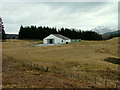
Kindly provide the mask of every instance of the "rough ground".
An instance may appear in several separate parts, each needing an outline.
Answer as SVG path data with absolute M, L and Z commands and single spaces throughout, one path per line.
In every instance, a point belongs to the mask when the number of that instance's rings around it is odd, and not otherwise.
M 117 63 L 120 59 L 118 59 L 118 38 L 112 38 L 114 39 L 103 41 L 85 41 L 81 43 L 74 43 L 62 45 L 50 46 L 39 46 L 41 47 L 35 46 L 31 46 L 36 43 L 36 44 L 40 42 L 36 41 L 20 40 L 6 40 L 8 41 L 2 43 L 3 71 L 3 86 L 4 88 L 15 87 L 19 88 L 17 87 L 24 88 L 22 87 L 31 88 L 71 88 L 78 87 L 76 88 L 85 87 L 101 87 L 105 84 L 104 81 L 100 82 L 100 86 L 96 85 L 88 84 L 79 80 L 72 79 L 67 77 L 63 77 L 63 75 L 54 72 L 62 72 L 66 71 L 69 73 L 74 73 L 75 76 L 79 73 L 85 77 L 85 73 L 90 78 L 94 79 L 93 76 L 99 76 L 98 78 L 99 80 L 107 76 L 109 80 L 109 86 L 113 88 L 116 85 L 113 83 L 117 81 L 118 73 L 118 67 L 119 63 Z M 26 66 L 29 62 L 31 67 L 32 64 L 38 64 L 41 68 L 41 66 L 45 67 L 49 67 L 49 72 L 45 72 L 40 70 L 32 70 L 28 67 L 22 66 L 19 63 L 20 60 L 23 64 L 23 62 L 27 62 L 25 64 Z M 14 62 L 15 59 L 17 63 Z M 93 81 L 89 80 L 94 83 Z
M 17 63 L 13 62 L 12 62 L 9 60 L 4 60 L 3 63 L 3 88 L 75 88 L 90 87 L 88 88 L 94 87 L 94 85 L 90 85 L 76 80 L 71 80 L 73 79 L 63 77 L 57 74 L 53 74 L 49 72 L 45 72 L 36 70 L 32 70 L 27 67 L 22 66 Z

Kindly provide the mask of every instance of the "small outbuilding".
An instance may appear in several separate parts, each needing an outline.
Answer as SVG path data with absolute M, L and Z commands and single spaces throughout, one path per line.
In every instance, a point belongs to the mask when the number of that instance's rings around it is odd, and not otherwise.
M 50 34 L 50 35 L 43 39 L 43 43 L 46 44 L 64 44 L 71 43 L 71 39 L 60 34 Z
M 81 42 L 81 39 L 72 39 L 71 42 L 74 43 Z

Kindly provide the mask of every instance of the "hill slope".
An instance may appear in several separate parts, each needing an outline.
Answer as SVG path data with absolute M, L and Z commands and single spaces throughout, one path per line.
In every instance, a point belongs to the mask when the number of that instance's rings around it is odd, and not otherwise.
M 120 30 L 117 30 L 117 31 L 104 33 L 103 35 L 107 35 L 116 34 L 120 33 Z

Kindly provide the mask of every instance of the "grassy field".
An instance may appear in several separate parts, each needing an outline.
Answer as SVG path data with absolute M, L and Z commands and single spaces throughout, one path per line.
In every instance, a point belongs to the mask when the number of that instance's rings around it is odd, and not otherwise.
M 103 77 L 108 76 L 109 80 L 111 80 L 111 82 L 117 80 L 116 78 L 118 74 L 119 73 L 118 68 L 119 63 L 116 63 L 120 60 L 118 57 L 118 38 L 113 38 L 113 39 L 105 41 L 83 41 L 80 43 L 74 43 L 61 45 L 51 46 L 32 46 L 35 44 L 42 43 L 42 41 L 24 40 L 7 40 L 7 41 L 2 43 L 3 62 L 7 60 L 12 61 L 12 59 L 17 60 L 15 61 L 28 62 L 33 63 L 43 67 L 48 67 L 50 73 L 61 72 L 74 73 L 74 75 L 77 75 L 79 73 L 84 76 L 85 75 L 92 77 L 96 76 L 100 78 Z

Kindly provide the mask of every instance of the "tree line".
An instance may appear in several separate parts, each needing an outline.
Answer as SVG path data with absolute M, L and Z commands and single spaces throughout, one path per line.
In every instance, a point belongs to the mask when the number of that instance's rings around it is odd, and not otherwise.
M 74 29 L 62 28 L 58 29 L 58 31 L 55 27 L 41 26 L 38 27 L 34 26 L 24 26 L 26 27 L 21 26 L 19 32 L 19 39 L 38 39 L 42 40 L 46 37 L 51 34 L 60 34 L 65 36 L 71 39 L 75 39 L 90 40 L 102 40 L 102 36 L 99 34 L 93 31 L 83 31 Z

